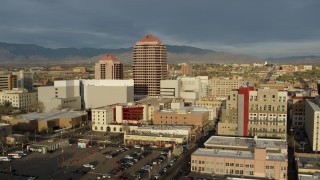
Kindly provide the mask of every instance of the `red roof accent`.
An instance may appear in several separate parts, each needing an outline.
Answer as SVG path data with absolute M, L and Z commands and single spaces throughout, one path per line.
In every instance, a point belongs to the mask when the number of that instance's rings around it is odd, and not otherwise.
M 106 61 L 119 61 L 116 57 L 111 54 L 108 54 L 104 56 L 99 60 Z
M 162 43 L 158 38 L 150 34 L 149 34 L 143 38 L 142 38 L 137 42 L 153 42 Z

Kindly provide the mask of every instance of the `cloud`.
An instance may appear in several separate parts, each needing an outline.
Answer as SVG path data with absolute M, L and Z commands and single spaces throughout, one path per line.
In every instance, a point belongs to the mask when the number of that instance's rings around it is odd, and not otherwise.
M 250 0 L 201 0 L 197 1 L 185 0 L 172 1 L 168 0 L 159 1 L 141 0 L 134 1 L 116 0 L 94 0 L 90 1 L 84 0 L 57 0 L 53 1 L 31 0 L 22 1 L 14 0 L 4 0 L 0 7 L 0 41 L 19 43 L 31 43 L 49 47 L 79 47 L 112 48 L 128 47 L 133 45 L 137 40 L 149 33 L 153 33 L 166 44 L 187 45 L 216 50 L 255 55 L 265 57 L 306 54 L 320 55 L 320 51 L 315 47 L 320 39 L 320 23 L 318 23 L 320 1 L 316 0 L 285 0 L 281 1 L 275 0 L 262 1 Z

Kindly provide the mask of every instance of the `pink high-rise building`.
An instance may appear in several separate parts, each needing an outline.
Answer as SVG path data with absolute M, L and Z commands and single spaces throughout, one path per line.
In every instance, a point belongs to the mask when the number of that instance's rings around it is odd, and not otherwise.
M 106 54 L 108 55 L 102 57 L 95 65 L 95 79 L 123 79 L 123 64 L 119 62 L 119 60 L 114 56 L 110 54 Z
M 134 87 L 135 95 L 144 96 L 144 95 L 153 96 L 159 96 L 160 92 L 160 81 L 166 79 L 167 73 L 167 55 L 166 48 L 162 42 L 153 35 L 148 35 L 136 42 L 133 51 L 133 56 L 134 60 L 133 65 L 133 71 Z

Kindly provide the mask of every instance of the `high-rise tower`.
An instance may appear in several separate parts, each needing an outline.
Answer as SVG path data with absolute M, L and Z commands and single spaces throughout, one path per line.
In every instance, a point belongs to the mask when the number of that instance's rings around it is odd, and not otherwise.
M 108 54 L 105 56 L 95 64 L 95 79 L 123 79 L 123 64 L 119 62 L 119 60 L 114 56 L 110 54 Z
M 133 56 L 134 60 L 133 65 L 133 69 L 134 89 L 135 95 L 141 96 L 145 95 L 152 96 L 160 96 L 160 80 L 166 79 L 167 73 L 167 57 L 166 48 L 162 42 L 153 35 L 148 35 L 136 42 L 133 51 Z

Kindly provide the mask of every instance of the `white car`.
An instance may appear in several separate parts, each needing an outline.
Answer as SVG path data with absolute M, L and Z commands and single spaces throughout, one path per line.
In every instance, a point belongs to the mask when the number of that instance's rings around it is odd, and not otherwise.
M 111 178 L 112 177 L 111 174 L 110 174 L 106 173 L 108 174 L 104 174 L 103 173 L 102 178 Z
M 95 169 L 93 168 L 95 167 L 91 164 L 84 164 L 83 166 L 87 168 Z

